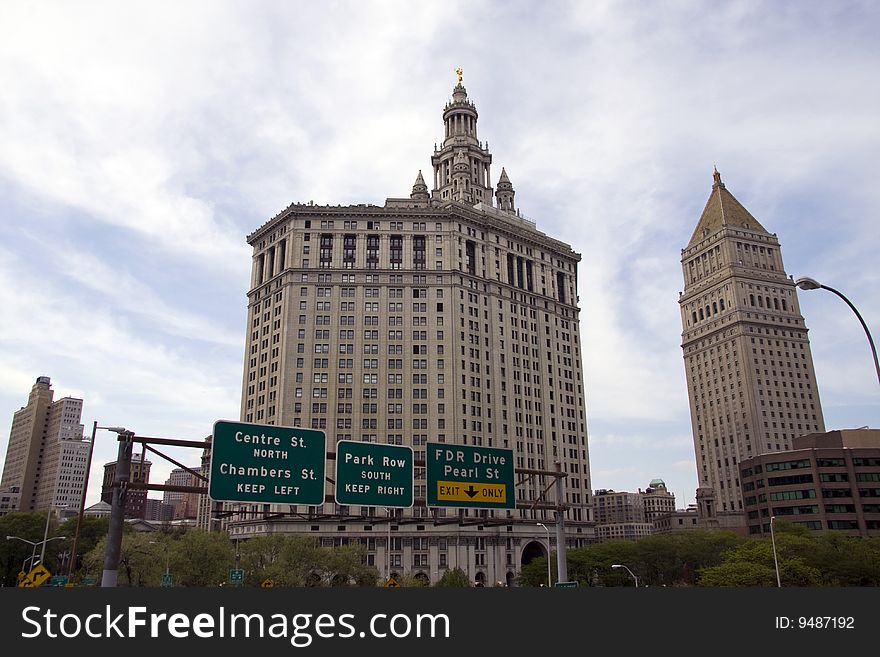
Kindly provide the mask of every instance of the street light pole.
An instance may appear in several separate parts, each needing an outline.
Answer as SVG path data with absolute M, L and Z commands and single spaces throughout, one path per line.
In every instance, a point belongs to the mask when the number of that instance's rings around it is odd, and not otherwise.
M 632 577 L 634 579 L 635 587 L 638 588 L 639 584 L 638 578 L 627 566 L 620 564 L 615 564 L 610 567 L 615 568 L 624 568 Z
M 51 505 L 47 510 L 47 516 L 44 531 L 44 535 L 42 543 L 40 558 L 41 565 L 44 562 L 46 545 L 48 536 L 48 532 L 52 509 Z
M 26 559 L 24 563 L 29 563 L 30 568 L 34 568 L 34 562 L 36 559 L 36 552 L 37 546 L 42 545 L 44 554 L 45 550 L 45 544 L 54 540 L 62 540 L 66 539 L 66 536 L 57 536 L 45 539 L 40 542 L 36 542 L 16 536 L 7 535 L 5 540 L 19 540 L 32 546 L 32 556 L 28 559 Z M 24 570 L 24 564 L 21 569 Z M 42 558 L 40 562 L 42 564 Z
M 774 526 L 775 516 L 771 516 L 770 521 L 771 541 L 772 545 L 777 585 L 781 589 L 781 581 L 779 568 L 776 549 L 775 542 Z
M 562 471 L 562 463 L 556 460 L 555 465 L 555 469 L 557 473 L 555 484 L 555 493 L 556 509 L 555 513 L 556 525 L 557 555 L 557 582 L 568 582 L 565 525 L 565 507 L 564 503 L 565 497 L 564 486 L 565 480 Z
M 27 563 L 28 565 L 28 569 L 33 568 L 33 563 L 36 558 L 36 548 L 39 543 L 15 536 L 7 535 L 5 540 L 19 540 L 32 546 L 32 554 L 30 558 L 24 560 L 22 567 L 22 571 L 26 570 L 24 564 Z
M 112 492 L 112 501 L 101 587 L 117 587 L 118 571 L 120 559 L 125 507 L 131 472 L 131 462 L 134 433 L 120 427 L 111 429 L 117 431 L 119 443 L 114 486 Z
M 167 540 L 162 542 L 158 541 L 149 541 L 149 544 L 162 544 L 164 549 L 166 565 L 165 573 L 166 577 L 170 574 L 169 563 L 169 548 Z
M 386 508 L 386 512 L 388 516 L 387 541 L 386 546 L 386 584 L 390 579 L 390 567 L 391 559 L 390 555 L 391 549 L 391 531 L 392 509 L 387 507 Z
M 829 286 L 823 285 L 814 279 L 807 277 L 800 277 L 795 282 L 796 286 L 804 290 L 824 289 L 833 293 L 839 297 L 847 304 L 857 317 L 865 332 L 872 352 L 875 369 L 879 384 L 880 382 L 880 363 L 875 345 L 872 336 L 866 323 L 852 302 L 847 297 L 837 290 Z
M 551 549 L 550 532 L 548 528 L 544 524 L 539 522 L 537 525 L 543 527 L 547 534 L 547 565 L 548 587 L 552 587 L 551 571 L 550 558 Z

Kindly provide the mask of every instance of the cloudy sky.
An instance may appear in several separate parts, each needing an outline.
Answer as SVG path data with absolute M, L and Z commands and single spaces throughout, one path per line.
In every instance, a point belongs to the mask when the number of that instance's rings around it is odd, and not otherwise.
M 632 491 L 662 477 L 682 506 L 691 501 L 697 484 L 680 339 L 678 295 L 683 286 L 679 259 L 710 192 L 715 164 L 729 189 L 781 242 L 787 274 L 809 275 L 846 293 L 873 327 L 880 326 L 877 154 L 880 150 L 880 4 L 873 2 L 280 2 L 5 2 L 0 7 L 0 420 L 10 423 L 38 375 L 50 375 L 56 395 L 82 397 L 85 424 L 123 425 L 145 435 L 201 439 L 217 419 L 238 417 L 250 256 L 244 237 L 291 202 L 383 204 L 385 197 L 408 195 L 418 170 L 429 171 L 431 151 L 442 135 L 441 110 L 451 95 L 457 65 L 480 114 L 480 134 L 493 152 L 495 177 L 504 165 L 516 189 L 517 204 L 544 232 L 570 243 L 584 257 L 578 270 L 593 487 Z M 853 314 L 833 294 L 801 291 L 828 429 L 880 425 L 880 396 L 865 335 Z M 114 435 L 99 431 L 88 502 L 98 499 L 102 463 L 115 458 Z M 155 460 L 153 481 L 163 481 L 172 466 Z M 196 451 L 182 450 L 174 455 L 196 464 Z M 0 454 L 4 454 L 9 432 L 0 431 Z

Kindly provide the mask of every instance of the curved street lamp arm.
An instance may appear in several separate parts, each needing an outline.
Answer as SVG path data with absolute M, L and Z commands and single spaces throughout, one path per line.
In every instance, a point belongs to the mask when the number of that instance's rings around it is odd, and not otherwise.
M 872 353 L 878 381 L 880 384 L 880 362 L 878 359 L 877 351 L 870 331 L 866 323 L 857 309 L 845 295 L 833 288 L 820 283 L 819 287 L 833 293 L 841 298 L 851 309 L 857 317 L 861 324 L 867 336 Z

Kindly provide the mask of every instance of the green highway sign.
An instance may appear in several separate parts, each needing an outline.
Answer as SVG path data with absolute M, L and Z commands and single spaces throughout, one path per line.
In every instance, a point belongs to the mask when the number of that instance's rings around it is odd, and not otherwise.
M 237 584 L 242 584 L 244 577 L 244 569 L 234 569 L 229 571 L 229 579 L 230 583 Z
M 409 447 L 349 441 L 337 442 L 336 463 L 336 484 L 335 499 L 338 504 L 348 505 L 381 506 L 396 508 L 410 508 L 413 504 L 413 449 Z
M 305 429 L 225 421 L 220 420 L 214 426 L 209 485 L 209 497 L 213 500 L 251 503 L 321 505 L 324 501 L 324 489 L 326 454 L 326 440 L 323 432 Z
M 169 588 L 173 586 L 172 574 L 168 573 L 165 573 L 162 578 L 161 587 L 164 588 Z
M 563 582 L 556 582 L 554 586 L 557 588 L 578 588 L 578 581 L 565 581 Z
M 427 506 L 432 507 L 461 507 L 487 509 L 500 508 L 516 508 L 513 450 L 437 443 L 426 443 Z

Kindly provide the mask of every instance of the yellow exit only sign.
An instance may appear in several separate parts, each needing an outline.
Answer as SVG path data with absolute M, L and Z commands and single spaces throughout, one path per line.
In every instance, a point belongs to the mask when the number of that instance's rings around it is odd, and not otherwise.
M 437 481 L 437 501 L 490 503 L 506 504 L 507 485 L 492 483 L 465 483 L 450 481 Z

